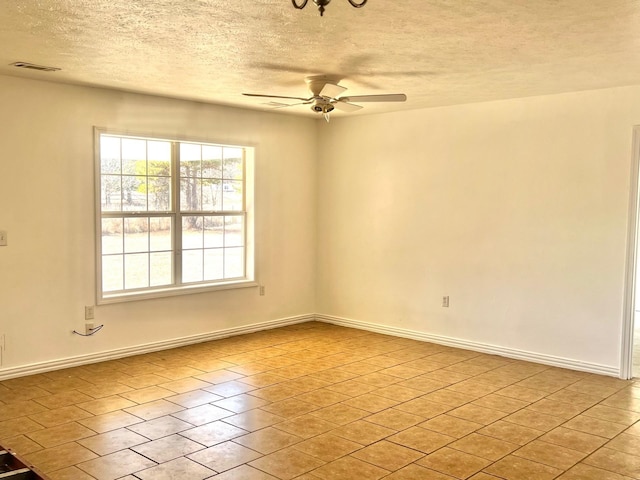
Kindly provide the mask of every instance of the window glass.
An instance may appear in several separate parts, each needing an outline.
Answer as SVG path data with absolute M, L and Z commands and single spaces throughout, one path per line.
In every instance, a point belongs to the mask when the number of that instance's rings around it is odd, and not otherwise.
M 170 290 L 199 284 L 212 286 L 223 285 L 229 281 L 252 280 L 252 272 L 247 272 L 247 223 L 251 213 L 246 210 L 246 168 L 247 148 L 191 142 L 124 136 L 102 133 L 96 137 L 99 143 L 97 165 L 99 192 L 97 199 L 99 214 L 99 298 L 113 298 L 133 292 L 143 294 L 147 291 Z

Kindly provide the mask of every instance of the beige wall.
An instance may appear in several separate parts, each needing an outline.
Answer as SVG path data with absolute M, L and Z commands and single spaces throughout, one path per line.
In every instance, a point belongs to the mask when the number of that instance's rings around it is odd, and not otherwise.
M 618 368 L 620 352 L 632 137 L 632 126 L 640 123 L 640 87 L 630 87 L 334 120 L 320 130 L 322 147 L 318 164 L 318 311 L 323 314 L 448 337 L 460 340 Z M 443 295 L 450 295 L 450 308 L 440 307 Z
M 617 368 L 619 361 L 632 126 L 640 123 L 640 86 L 379 115 L 332 119 L 330 125 L 308 119 L 97 89 L 0 77 L 0 228 L 9 231 L 9 247 L 0 247 L 0 333 L 7 335 L 3 369 L 101 352 L 315 312 L 490 345 Z M 83 306 L 94 303 L 93 125 L 141 133 L 184 136 L 257 146 L 258 254 L 259 280 L 266 285 L 266 297 L 251 288 L 96 307 L 96 322 L 107 325 L 100 334 L 85 340 L 69 333 L 83 325 Z M 451 307 L 440 308 L 441 296 L 450 295 Z
M 315 304 L 315 158 L 316 126 L 313 120 L 98 89 L 54 84 L 0 76 L 0 229 L 8 231 L 9 247 L 0 247 L 0 333 L 7 336 L 2 369 L 139 345 L 314 312 Z M 95 303 L 94 244 L 93 126 L 124 129 L 139 133 L 186 137 L 257 146 L 256 177 L 259 280 L 266 286 L 266 295 L 260 298 L 257 287 L 96 307 L 96 324 L 105 323 L 105 328 L 91 339 L 71 335 L 72 330 L 84 326 L 84 306 Z

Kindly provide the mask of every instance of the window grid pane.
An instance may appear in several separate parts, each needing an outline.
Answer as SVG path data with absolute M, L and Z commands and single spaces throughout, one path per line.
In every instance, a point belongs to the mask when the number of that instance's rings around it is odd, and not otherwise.
M 123 218 L 103 218 L 101 226 L 102 252 L 103 254 L 119 254 L 124 252 Z
M 102 258 L 102 287 L 103 291 L 108 292 L 119 291 L 124 289 L 124 260 L 123 255 L 104 255 Z
M 150 254 L 150 278 L 149 283 L 151 287 L 155 287 L 160 286 L 172 284 L 173 275 L 172 262 L 172 252 L 154 252 Z
M 201 282 L 203 279 L 203 249 L 197 249 L 195 250 L 191 250 L 183 251 L 182 257 L 183 261 L 182 265 L 183 277 L 183 282 L 188 283 Z
M 124 288 L 127 290 L 149 287 L 149 253 L 142 253 L 140 254 L 124 254 L 124 271 L 125 275 Z

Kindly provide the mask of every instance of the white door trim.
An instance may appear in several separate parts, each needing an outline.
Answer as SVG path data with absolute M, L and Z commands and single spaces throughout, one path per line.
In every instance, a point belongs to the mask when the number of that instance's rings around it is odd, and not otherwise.
M 640 177 L 640 126 L 634 126 L 633 131 L 633 145 L 629 189 L 630 193 L 628 215 L 627 261 L 626 261 L 623 323 L 621 335 L 621 352 L 620 375 L 622 379 L 630 379 L 633 375 L 633 351 L 635 306 L 636 272 L 638 241 L 638 217 L 640 210 L 640 202 L 638 185 Z

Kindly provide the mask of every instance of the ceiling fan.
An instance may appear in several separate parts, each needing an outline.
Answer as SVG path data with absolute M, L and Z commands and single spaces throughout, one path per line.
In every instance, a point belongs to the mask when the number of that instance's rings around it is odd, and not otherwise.
M 324 116 L 325 120 L 329 122 L 331 112 L 335 109 L 341 110 L 347 112 L 354 112 L 364 107 L 351 102 L 354 101 L 359 103 L 370 102 L 404 102 L 407 98 L 405 94 L 385 94 L 373 95 L 341 96 L 347 89 L 339 85 L 336 79 L 325 76 L 316 76 L 305 78 L 312 96 L 306 98 L 302 97 L 247 93 L 243 93 L 244 96 L 280 99 L 287 100 L 299 100 L 295 103 L 287 103 L 272 101 L 267 104 L 277 108 L 284 108 L 299 105 L 311 105 L 311 110 Z

